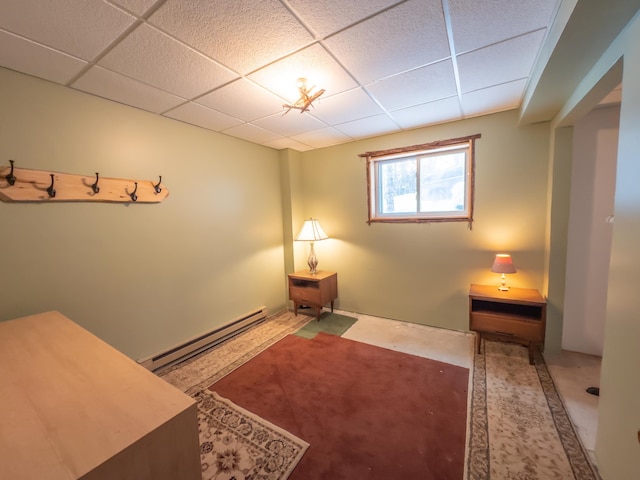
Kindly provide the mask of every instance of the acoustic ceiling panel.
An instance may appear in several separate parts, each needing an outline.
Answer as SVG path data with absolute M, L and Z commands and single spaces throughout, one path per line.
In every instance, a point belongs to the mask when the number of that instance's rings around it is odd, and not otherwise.
M 450 56 L 447 34 L 440 0 L 411 0 L 355 25 L 329 38 L 325 42 L 341 63 L 359 82 L 367 84 L 380 79 L 441 60 Z
M 557 14 L 559 0 L 323 0 L 89 0 L 58 0 L 54 2 L 0 1 L 0 65 L 114 101 L 275 148 L 310 149 L 354 139 L 519 107 L 535 59 Z M 286 112 L 282 105 L 300 99 L 296 78 L 308 78 L 307 86 L 326 90 L 306 113 Z
M 98 66 L 94 66 L 76 81 L 72 86 L 77 89 L 105 98 L 155 113 L 162 113 L 185 102 L 185 99 L 174 95 Z
M 232 72 L 149 25 L 141 25 L 101 59 L 99 65 L 184 98 L 194 98 L 238 77 Z
M 30 1 L 0 1 L 0 28 L 85 60 L 90 60 L 116 40 L 136 19 L 132 16 L 108 3 L 101 1 L 59 0 L 55 2 L 49 1 L 36 2 Z
M 185 2 L 181 0 L 169 0 L 149 19 L 152 23 L 213 59 L 241 74 L 247 74 L 285 55 L 290 54 L 314 40 L 311 34 L 302 26 L 282 3 L 276 0 L 262 0 L 258 2 L 250 0 Z

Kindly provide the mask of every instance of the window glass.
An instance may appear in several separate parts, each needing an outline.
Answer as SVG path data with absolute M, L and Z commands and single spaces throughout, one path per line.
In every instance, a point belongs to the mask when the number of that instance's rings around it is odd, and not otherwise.
M 417 188 L 416 181 L 417 165 L 414 159 L 406 160 L 392 160 L 379 163 L 378 173 L 379 179 L 379 211 L 383 214 L 410 213 L 415 213 L 417 206 Z
M 458 212 L 466 210 L 466 192 L 467 170 L 466 151 L 443 154 L 437 154 L 424 156 L 419 158 L 420 172 L 420 211 L 429 213 L 442 212 Z

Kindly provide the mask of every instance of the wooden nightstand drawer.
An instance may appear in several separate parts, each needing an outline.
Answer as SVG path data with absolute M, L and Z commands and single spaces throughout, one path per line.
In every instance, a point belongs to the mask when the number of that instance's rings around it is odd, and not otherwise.
M 307 287 L 301 287 L 291 286 L 289 289 L 289 293 L 290 299 L 297 302 L 301 304 L 309 304 L 313 305 L 317 304 L 321 304 L 321 292 L 316 283 L 315 288 L 313 286 Z
M 514 336 L 531 341 L 542 342 L 541 321 L 527 320 L 487 314 L 476 313 L 471 315 L 471 319 L 470 330 L 479 331 L 490 333 L 495 333 Z

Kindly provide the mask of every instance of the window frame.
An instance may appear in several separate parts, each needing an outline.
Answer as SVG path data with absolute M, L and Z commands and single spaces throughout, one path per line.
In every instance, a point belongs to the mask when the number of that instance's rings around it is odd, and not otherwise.
M 468 222 L 470 228 L 472 227 L 473 217 L 475 185 L 475 140 L 481 137 L 480 133 L 469 136 L 392 149 L 368 152 L 358 155 L 366 159 L 367 204 L 368 218 L 367 223 L 407 223 L 460 222 Z M 444 152 L 459 149 L 467 150 L 467 156 L 465 168 L 465 174 L 467 178 L 465 194 L 465 198 L 468 203 L 468 211 L 457 215 L 452 211 L 403 213 L 384 215 L 380 215 L 378 210 L 377 199 L 380 189 L 377 177 L 377 167 L 380 162 L 405 159 L 410 156 L 416 160 L 416 193 L 419 201 L 419 169 L 420 157 L 428 156 L 440 150 Z

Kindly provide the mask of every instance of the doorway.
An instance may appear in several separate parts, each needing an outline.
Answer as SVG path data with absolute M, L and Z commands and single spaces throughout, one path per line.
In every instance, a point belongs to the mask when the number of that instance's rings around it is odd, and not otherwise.
M 597 433 L 599 397 L 586 390 L 600 385 L 600 370 L 603 352 L 609 267 L 613 229 L 613 218 L 621 92 L 620 84 L 588 113 L 574 122 L 570 207 L 568 230 L 565 292 L 562 339 L 562 352 L 545 359 L 583 444 L 595 464 L 595 446 Z

